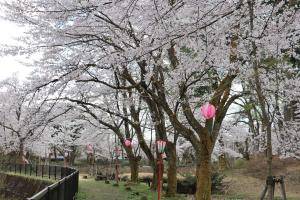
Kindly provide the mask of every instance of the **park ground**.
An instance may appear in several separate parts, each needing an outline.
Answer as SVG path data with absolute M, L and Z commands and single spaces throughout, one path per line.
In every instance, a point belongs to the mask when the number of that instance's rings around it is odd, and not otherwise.
M 235 163 L 234 168 L 223 171 L 226 177 L 224 180 L 224 194 L 214 195 L 213 200 L 257 200 L 264 186 L 265 181 L 264 178 L 264 163 L 259 159 L 257 160 L 253 160 L 248 162 L 242 161 Z M 80 191 L 78 196 L 78 200 L 141 200 L 143 196 L 146 196 L 148 200 L 155 200 L 157 195 L 155 192 L 149 190 L 148 186 L 142 183 L 134 185 L 128 185 L 124 182 L 121 182 L 119 186 L 113 186 L 115 182 L 111 180 L 110 184 L 106 184 L 102 181 L 95 181 L 91 176 L 87 179 L 82 179 L 82 175 L 81 173 L 80 184 Z M 300 161 L 283 160 L 275 159 L 274 166 L 274 171 L 275 175 L 284 175 L 286 180 L 286 188 L 288 200 L 300 200 Z M 163 197 L 162 200 L 193 200 L 192 196 L 180 195 L 178 197 L 172 198 Z M 275 193 L 276 199 L 281 199 L 279 187 L 277 187 Z M 142 172 L 140 176 L 144 176 Z M 130 190 L 127 190 L 128 186 Z

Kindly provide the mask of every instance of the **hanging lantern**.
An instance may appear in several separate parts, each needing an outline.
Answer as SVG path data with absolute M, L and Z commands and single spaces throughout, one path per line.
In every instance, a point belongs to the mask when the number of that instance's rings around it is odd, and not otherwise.
M 203 105 L 200 110 L 202 116 L 206 119 L 210 119 L 214 117 L 215 117 L 216 111 L 216 110 L 215 106 L 209 103 L 207 103 Z
M 132 140 L 133 139 L 130 138 L 126 139 L 124 143 L 126 147 L 130 148 L 132 145 Z
M 162 154 L 162 152 L 163 154 L 165 149 L 166 143 L 166 141 L 161 140 L 157 140 L 156 144 L 157 142 L 157 149 L 158 153 Z

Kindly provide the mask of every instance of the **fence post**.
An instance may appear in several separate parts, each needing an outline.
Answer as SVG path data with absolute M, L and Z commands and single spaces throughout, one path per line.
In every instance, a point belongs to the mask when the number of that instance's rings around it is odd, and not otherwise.
M 68 190 L 65 188 L 68 188 L 68 179 L 69 178 L 65 177 L 64 188 L 63 193 L 64 191 L 64 200 L 68 200 L 69 199 L 68 196 Z
M 59 180 L 58 183 L 56 195 L 57 195 L 56 198 L 58 200 L 60 200 L 60 193 L 61 183 Z
M 76 175 L 76 193 L 78 193 L 79 187 L 79 171 L 77 171 L 75 177 Z
M 65 197 L 65 193 L 66 183 L 66 179 L 64 178 L 61 185 L 60 196 L 60 200 L 67 200 Z
M 44 175 L 44 165 L 42 165 L 42 179 Z
M 61 167 L 61 178 L 64 178 L 66 176 L 66 172 L 64 171 L 66 171 L 65 167 Z
M 55 164 L 54 169 L 54 177 L 56 181 L 56 179 L 57 173 L 56 175 L 57 171 L 57 166 Z
M 48 170 L 49 180 L 51 177 L 51 166 L 49 165 Z
M 38 164 L 36 164 L 36 176 L 38 176 Z
M 50 187 L 47 187 L 46 200 L 50 200 Z
M 22 164 L 19 164 L 19 171 L 21 175 L 22 173 Z

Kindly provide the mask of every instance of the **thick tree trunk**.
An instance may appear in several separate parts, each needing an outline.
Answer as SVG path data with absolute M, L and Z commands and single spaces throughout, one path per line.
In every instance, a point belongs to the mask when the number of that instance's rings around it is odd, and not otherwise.
M 141 157 L 139 156 L 135 156 L 132 148 L 130 147 L 128 147 L 124 146 L 124 150 L 125 150 L 127 155 L 130 167 L 131 173 L 131 182 L 136 183 L 138 182 L 139 176 L 139 162 L 141 159 Z M 124 143 L 123 139 L 121 142 L 122 143 Z
M 156 165 L 154 166 L 153 167 L 153 173 L 151 187 L 150 186 L 151 190 L 156 190 L 157 188 L 157 181 L 158 169 Z
M 169 141 L 167 145 L 168 159 L 168 174 L 167 172 L 168 178 L 168 182 L 167 193 L 166 195 L 170 197 L 175 196 L 177 191 L 177 170 L 176 153 L 176 148 L 174 144 L 170 142 Z
M 138 182 L 139 176 L 139 161 L 136 159 L 131 159 L 133 160 L 129 160 L 130 167 L 131 173 L 131 182 L 136 183 Z
M 213 148 L 213 144 L 210 139 L 210 135 L 207 131 L 209 129 L 205 129 L 207 130 L 203 132 L 202 133 L 201 143 L 199 147 L 197 152 L 196 150 L 197 160 L 196 174 L 197 182 L 196 189 L 195 200 L 211 200 L 211 176 L 212 172 L 211 165 L 211 156 Z
M 211 200 L 211 162 L 210 155 L 204 155 L 206 156 L 201 156 L 198 161 L 196 170 L 197 184 L 196 189 L 195 200 Z
M 69 159 L 70 159 L 69 163 L 70 165 L 74 165 L 76 156 L 76 150 L 77 150 L 75 146 L 71 146 L 72 151 L 70 153 Z

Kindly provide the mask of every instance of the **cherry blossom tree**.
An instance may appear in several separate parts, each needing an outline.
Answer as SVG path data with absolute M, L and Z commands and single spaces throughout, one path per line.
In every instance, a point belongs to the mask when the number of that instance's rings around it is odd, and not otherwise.
M 263 60 L 273 57 L 280 58 L 294 54 L 290 47 L 299 43 L 299 13 L 296 1 L 260 1 L 246 0 L 228 1 L 220 0 L 198 1 L 123 1 L 113 2 L 91 0 L 71 2 L 62 0 L 40 1 L 23 0 L 4 3 L 4 12 L 9 20 L 24 24 L 28 27 L 27 37 L 23 37 L 26 47 L 7 48 L 3 51 L 7 53 L 30 53 L 42 52 L 44 56 L 36 63 L 40 67 L 38 72 L 45 75 L 40 79 L 44 79 L 45 85 L 56 84 L 61 86 L 72 80 L 95 82 L 116 90 L 124 90 L 133 89 L 139 93 L 157 123 L 155 127 L 157 135 L 164 139 L 164 120 L 166 116 L 176 132 L 190 142 L 195 150 L 197 159 L 197 185 L 196 200 L 211 200 L 211 156 L 224 119 L 231 104 L 245 94 L 233 91 L 232 86 L 241 80 L 248 79 L 252 82 L 262 115 L 262 122 L 268 136 L 269 145 L 273 118 L 269 116 L 264 80 L 266 73 L 261 73 Z M 199 117 L 199 106 L 209 100 L 218 110 L 214 120 L 205 120 Z M 127 85 L 119 85 L 108 80 L 114 74 Z M 269 150 L 269 164 L 272 156 Z
M 64 113 L 68 112 L 69 108 L 63 108 L 56 106 L 56 103 L 49 104 L 46 100 L 45 96 L 36 93 L 32 93 L 28 85 L 19 83 L 18 79 L 14 77 L 1 82 L 1 96 L 2 100 L 1 107 L 1 112 L 0 125 L 3 131 L 2 133 L 4 138 L 5 146 L 10 146 L 10 149 L 13 149 L 18 152 L 19 158 L 21 162 L 23 157 L 25 148 L 30 145 L 30 143 L 38 139 L 42 134 L 48 124 L 56 118 Z

